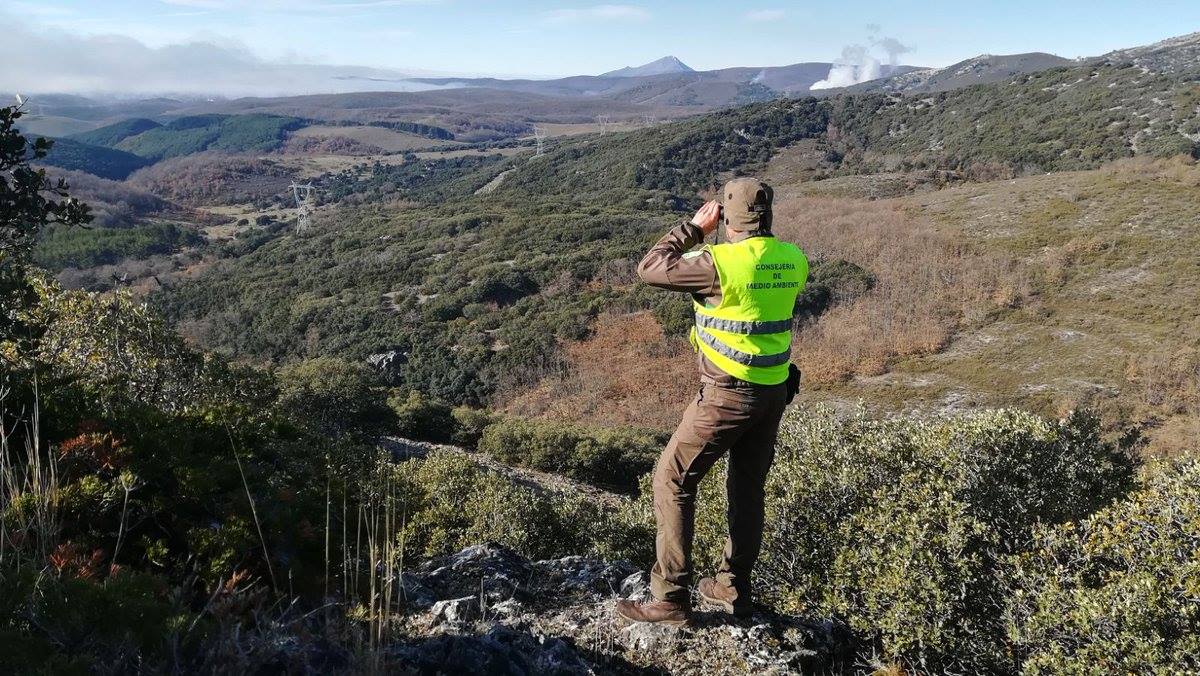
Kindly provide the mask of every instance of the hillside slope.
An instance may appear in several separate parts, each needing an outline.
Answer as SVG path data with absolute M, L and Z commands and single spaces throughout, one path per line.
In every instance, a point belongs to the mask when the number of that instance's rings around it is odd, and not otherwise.
M 1019 75 L 1072 65 L 1074 61 L 1046 53 L 1026 53 L 1007 55 L 980 55 L 940 69 L 919 69 L 897 74 L 851 87 L 846 91 L 861 92 L 890 92 L 911 93 L 948 91 L 979 84 L 985 84 L 1007 80 Z
M 863 399 L 884 410 L 947 411 L 1009 404 L 1054 415 L 1084 405 L 1105 409 L 1111 417 L 1146 423 L 1156 449 L 1170 453 L 1184 446 L 1187 428 L 1200 419 L 1200 353 L 1200 313 L 1193 299 L 1200 297 L 1200 260 L 1186 253 L 1200 248 L 1200 211 L 1193 194 L 1200 185 L 1200 168 L 1189 163 L 1129 161 L 1101 169 L 974 184 L 877 202 L 859 198 L 816 196 L 822 183 L 797 186 L 799 194 L 784 199 L 780 208 L 786 213 L 832 214 L 845 230 L 839 255 L 856 259 L 850 247 L 867 235 L 866 215 L 889 209 L 926 222 L 965 247 L 1019 261 L 1026 293 L 1014 307 L 967 319 L 942 351 L 898 360 L 882 375 L 857 375 L 844 382 L 822 383 L 810 380 L 804 397 L 817 402 L 837 397 L 848 403 Z M 819 225 L 802 223 L 781 230 L 802 245 L 829 244 Z
M 1101 162 L 1139 154 L 1159 156 L 1196 153 L 1200 135 L 1200 66 L 1177 72 L 1153 72 L 1134 65 L 1109 61 L 1022 75 L 1009 81 L 911 97 L 879 94 L 835 97 L 831 102 L 837 137 L 850 156 L 846 159 L 855 169 L 884 170 L 933 167 L 955 169 L 980 168 L 992 163 L 1030 172 L 1095 168 Z
M 454 401 L 481 402 L 553 371 L 560 340 L 586 337 L 597 314 L 615 309 L 652 311 L 669 323 L 681 312 L 670 300 L 633 285 L 632 264 L 658 230 L 682 217 L 706 189 L 729 174 L 761 170 L 781 148 L 802 140 L 813 145 L 814 167 L 806 179 L 880 171 L 945 171 L 946 180 L 1012 176 L 1027 172 L 1095 168 L 1105 162 L 1135 155 L 1166 156 L 1194 152 L 1200 91 L 1191 82 L 1194 71 L 1158 75 L 1115 63 L 1051 70 L 1004 82 L 911 98 L 876 94 L 768 102 L 638 131 L 555 139 L 541 158 L 530 153 L 359 168 L 318 180 L 326 205 L 318 218 L 326 224 L 304 238 L 281 232 L 256 234 L 201 276 L 160 292 L 157 302 L 206 345 L 241 357 L 288 360 L 307 348 L 361 358 L 388 353 L 403 355 L 390 377 Z M 905 343 L 922 354 L 942 344 L 946 319 L 931 316 L 928 328 L 918 322 L 907 327 Z M 1018 286 L 986 264 L 976 292 L 999 284 L 1002 305 Z M 474 194 L 506 170 L 504 181 L 494 191 Z
M 123 140 L 150 130 L 162 127 L 158 122 L 145 118 L 131 118 L 88 131 L 72 135 L 72 139 L 91 144 L 114 148 Z
M 229 152 L 260 152 L 272 150 L 281 146 L 288 132 L 304 127 L 304 121 L 293 117 L 257 114 L 237 115 L 213 115 L 182 116 L 164 125 L 149 126 L 139 133 L 127 134 L 114 145 L 118 148 L 154 161 L 211 150 Z M 117 132 L 129 131 L 118 127 Z
M 152 162 L 138 155 L 121 150 L 82 142 L 67 138 L 54 139 L 54 144 L 49 154 L 39 162 L 66 170 L 82 171 L 104 178 L 114 180 L 123 180 L 137 170 L 150 165 Z

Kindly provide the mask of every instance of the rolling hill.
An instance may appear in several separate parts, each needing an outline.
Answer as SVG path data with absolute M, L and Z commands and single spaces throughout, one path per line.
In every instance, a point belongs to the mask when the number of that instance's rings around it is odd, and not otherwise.
M 88 131 L 72 135 L 71 139 L 87 143 L 114 148 L 123 140 L 150 130 L 162 127 L 158 122 L 145 118 L 131 118 Z
M 208 274 L 158 293 L 157 301 L 173 318 L 195 328 L 207 345 L 241 358 L 286 359 L 318 335 L 321 349 L 360 358 L 373 354 L 402 353 L 390 378 L 453 401 L 490 401 L 538 375 L 527 365 L 552 363 L 563 341 L 585 339 L 599 313 L 648 311 L 671 337 L 678 329 L 680 308 L 632 283 L 628 270 L 655 232 L 680 218 L 711 183 L 731 174 L 769 170 L 773 161 L 796 149 L 808 153 L 811 169 L 795 180 L 806 186 L 830 188 L 890 171 L 912 186 L 986 180 L 1050 171 L 1094 170 L 1108 162 L 1136 156 L 1164 157 L 1195 154 L 1195 71 L 1149 73 L 1128 63 L 1097 62 L 1015 76 L 1012 80 L 914 96 L 872 93 L 765 102 L 635 131 L 556 139 L 542 158 L 525 154 L 348 171 L 317 180 L 327 202 L 323 218 L 339 224 L 304 237 L 265 234 L 252 250 L 222 261 Z M 946 318 L 930 305 L 927 317 L 903 330 L 913 349 L 892 346 L 869 359 L 885 371 L 898 359 L 940 354 L 965 319 Z M 966 313 L 1005 313 L 1009 298 L 1023 298 L 1020 282 L 998 273 Z M 844 303 L 858 273 L 829 259 L 822 284 Z M 992 260 L 1029 258 L 1026 250 L 996 249 L 983 258 Z M 880 260 L 849 261 L 871 275 Z M 914 202 L 912 208 L 940 219 L 933 207 Z M 944 246 L 950 261 L 968 243 Z M 810 353 L 830 347 L 810 335 Z M 505 179 L 488 192 L 478 190 L 503 173 Z M 1079 205 L 1053 203 L 1069 214 Z M 1119 195 L 1142 189 L 1123 184 Z M 847 376 L 832 369 L 831 383 Z M 991 261 L 981 269 L 1008 269 Z M 916 303 L 896 297 L 886 303 Z M 962 228 L 964 215 L 951 217 Z M 1112 212 L 1116 203 L 1096 207 Z
M 626 101 L 652 107 L 677 107 L 687 110 L 710 110 L 780 97 L 807 94 L 813 84 L 827 77 L 832 63 L 816 62 L 768 67 L 739 67 L 697 72 L 669 56 L 657 61 L 637 67 L 627 68 L 597 76 L 576 76 L 546 80 L 479 78 L 424 78 L 423 82 L 441 87 L 513 91 L 567 98 L 585 97 Z M 903 73 L 916 69 L 911 66 L 883 66 L 885 74 Z
M 235 115 L 208 114 L 176 118 L 164 125 L 152 125 L 139 133 L 127 135 L 116 143 L 115 147 L 154 161 L 211 150 L 230 152 L 262 152 L 278 148 L 286 138 L 287 133 L 303 127 L 306 122 L 296 118 L 261 114 Z M 117 129 L 114 136 L 122 131 Z
M 123 180 L 137 170 L 153 163 L 138 155 L 121 150 L 90 144 L 67 138 L 54 139 L 54 144 L 48 155 L 39 162 L 44 164 L 65 169 L 83 171 L 104 178 L 115 180 Z

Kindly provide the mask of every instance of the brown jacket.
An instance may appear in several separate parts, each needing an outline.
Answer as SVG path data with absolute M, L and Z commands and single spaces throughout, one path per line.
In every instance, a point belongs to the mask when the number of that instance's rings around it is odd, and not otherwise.
M 699 227 L 689 222 L 673 228 L 656 243 L 643 258 L 637 268 L 638 276 L 645 282 L 658 288 L 691 294 L 696 301 L 714 306 L 721 302 L 722 296 L 719 278 L 711 254 L 706 250 L 687 253 L 704 242 L 704 236 Z M 697 360 L 702 382 L 722 387 L 760 387 L 729 375 L 710 362 L 701 352 L 697 351 Z M 758 235 L 754 234 L 744 234 L 729 241 L 736 241 Z

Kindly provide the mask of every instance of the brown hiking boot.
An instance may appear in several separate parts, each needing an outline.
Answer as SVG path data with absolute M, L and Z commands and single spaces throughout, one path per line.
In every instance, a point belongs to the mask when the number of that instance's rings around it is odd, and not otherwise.
M 700 578 L 697 588 L 699 596 L 706 604 L 722 608 L 727 613 L 737 616 L 745 616 L 751 614 L 753 610 L 752 606 L 748 601 L 738 601 L 739 594 L 734 590 L 718 582 L 715 578 L 709 577 Z
M 667 601 L 653 601 L 642 603 L 626 600 L 619 600 L 616 604 L 616 612 L 620 617 L 633 622 L 656 623 L 679 627 L 685 626 L 691 621 L 691 608 L 683 604 Z

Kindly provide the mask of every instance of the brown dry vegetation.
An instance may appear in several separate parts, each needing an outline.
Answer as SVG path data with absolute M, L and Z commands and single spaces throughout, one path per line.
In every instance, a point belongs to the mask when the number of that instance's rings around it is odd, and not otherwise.
M 844 259 L 867 269 L 875 279 L 874 288 L 859 297 L 842 302 L 816 320 L 797 328 L 793 355 L 809 383 L 831 384 L 855 377 L 881 374 L 897 358 L 935 353 L 946 346 L 956 331 L 1001 309 L 1013 307 L 1028 292 L 1023 270 L 1006 256 L 977 252 L 952 235 L 940 233 L 930 221 L 905 209 L 901 202 L 800 196 L 779 201 L 775 230 L 779 237 L 798 243 L 816 260 Z M 509 413 L 582 422 L 670 429 L 696 386 L 695 357 L 687 341 L 666 337 L 651 313 L 601 316 L 590 339 L 565 343 L 564 362 L 557 372 L 513 396 L 506 406 Z M 634 283 L 630 273 L 605 282 Z
M 1189 157 L 1168 160 L 1124 160 L 1094 171 L 1060 173 L 973 184 L 918 194 L 899 200 L 908 210 L 932 221 L 937 229 L 983 251 L 1021 261 L 1031 291 L 1021 306 L 960 330 L 947 349 L 936 354 L 897 360 L 885 377 L 855 380 L 820 392 L 820 399 L 866 400 L 873 408 L 889 411 L 959 410 L 979 406 L 1015 406 L 1052 416 L 1079 407 L 1098 408 L 1112 431 L 1137 428 L 1147 441 L 1146 453 L 1170 455 L 1191 444 L 1200 432 L 1200 408 L 1195 350 L 1200 341 L 1200 259 L 1193 255 L 1200 243 L 1200 203 L 1195 199 L 1200 170 Z
M 292 179 L 294 172 L 275 161 L 253 157 L 215 153 L 200 153 L 163 161 L 138 171 L 127 180 L 129 184 L 163 198 L 191 206 L 240 204 L 268 200 L 284 192 Z
M 1022 270 L 1010 258 L 976 251 L 956 237 L 939 231 L 928 219 L 905 209 L 901 202 L 817 197 L 799 197 L 782 200 L 776 209 L 776 235 L 800 245 L 812 258 L 820 260 L 846 259 L 870 272 L 876 281 L 872 289 L 852 302 L 839 305 L 797 331 L 793 354 L 810 382 L 835 383 L 856 376 L 869 376 L 884 373 L 891 361 L 899 357 L 929 354 L 943 349 L 960 326 L 979 321 L 996 310 L 1015 306 L 1028 291 Z
M 516 395 L 506 406 L 507 412 L 521 416 L 550 418 L 599 425 L 669 429 L 674 427 L 680 413 L 697 386 L 694 355 L 686 341 L 667 337 L 651 313 L 607 314 L 597 318 L 594 335 L 587 340 L 565 342 L 564 363 L 558 374 L 544 378 L 534 387 Z
M 378 146 L 342 136 L 324 137 L 303 136 L 293 135 L 287 140 L 282 149 L 284 154 L 310 154 L 360 156 L 376 154 L 380 154 L 385 151 Z
M 377 126 L 349 126 L 315 125 L 299 129 L 291 135 L 287 149 L 289 152 L 297 143 L 302 147 L 312 139 L 327 142 L 338 140 L 349 141 L 359 146 L 376 148 L 375 152 L 400 152 L 416 150 L 426 150 L 445 147 L 455 147 L 462 145 L 457 142 L 434 139 Z

